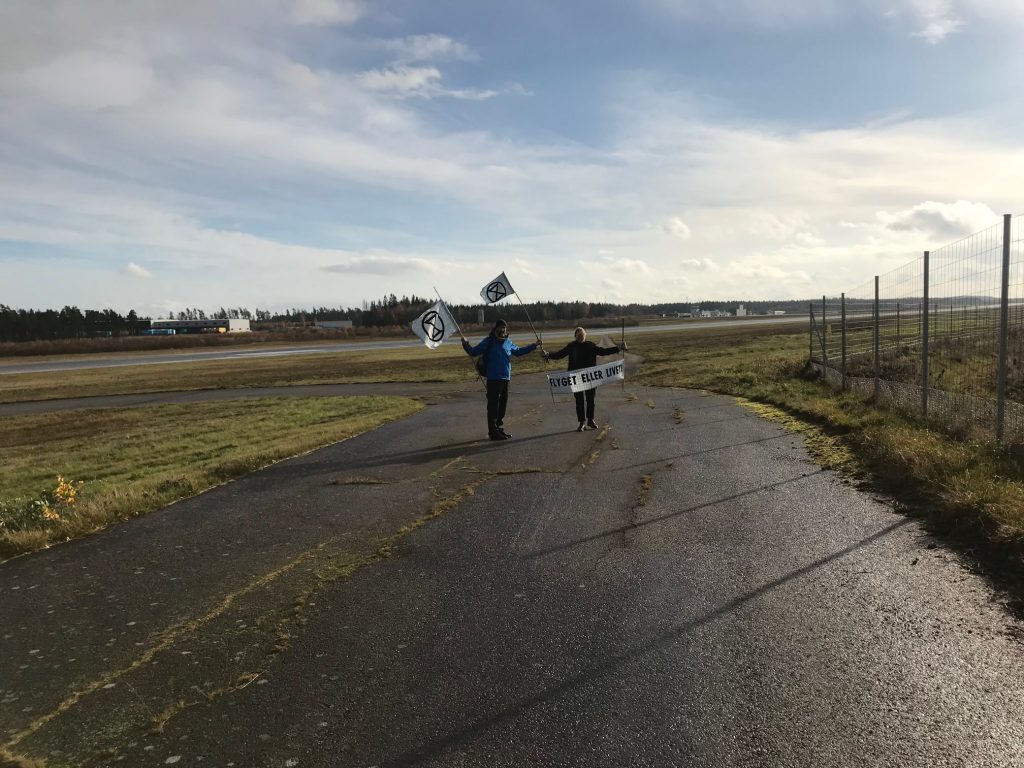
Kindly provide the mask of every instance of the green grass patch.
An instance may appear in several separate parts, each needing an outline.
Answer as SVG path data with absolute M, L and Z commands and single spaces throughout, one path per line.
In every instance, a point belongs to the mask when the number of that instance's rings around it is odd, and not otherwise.
M 416 412 L 424 406 L 408 398 L 373 397 L 304 398 L 284 397 L 117 409 L 92 409 L 10 417 L 0 421 L 0 557 L 7 557 L 102 528 L 112 522 L 144 514 L 281 459 L 339 441 Z M 58 475 L 72 487 L 58 487 Z
M 398 382 L 449 382 L 473 380 L 476 376 L 471 360 L 456 339 L 435 350 L 428 350 L 424 347 L 388 350 L 342 351 L 331 353 L 250 358 L 161 365 L 136 365 L 45 373 L 0 375 L 0 402 L 15 402 L 118 394 L 299 385 Z M 544 360 L 536 352 L 513 360 L 514 374 L 544 370 Z M 524 346 L 530 339 L 518 339 Z

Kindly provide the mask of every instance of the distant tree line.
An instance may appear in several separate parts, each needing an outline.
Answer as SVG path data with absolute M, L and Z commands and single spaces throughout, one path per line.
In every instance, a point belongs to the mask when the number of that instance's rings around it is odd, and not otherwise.
M 100 336 L 132 335 L 149 326 L 149 321 L 140 319 L 132 309 L 125 317 L 112 310 L 83 310 L 67 306 L 60 310 L 37 310 L 13 309 L 5 305 L 0 305 L 0 341 L 33 341 L 59 339 L 86 338 Z
M 460 324 L 476 324 L 480 309 L 485 309 L 485 322 L 489 323 L 500 317 L 510 322 L 527 322 L 528 317 L 536 323 L 585 321 L 634 316 L 683 314 L 701 310 L 717 310 L 733 314 L 741 303 L 749 313 L 760 314 L 782 310 L 791 314 L 807 312 L 809 301 L 712 301 L 647 304 L 623 304 L 577 301 L 544 301 L 521 304 L 513 297 L 485 308 L 482 304 L 450 306 Z M 409 324 L 437 299 L 390 294 L 378 300 L 365 301 L 358 308 L 330 307 L 294 308 L 279 312 L 262 309 L 221 308 L 209 314 L 202 309 L 190 308 L 169 315 L 167 319 L 249 319 L 258 324 L 309 325 L 322 320 L 350 320 L 356 328 L 377 328 Z M 112 310 L 83 310 L 67 306 L 60 310 L 26 310 L 0 305 L 0 341 L 33 341 L 111 336 L 135 335 L 149 327 L 149 318 L 140 318 L 133 309 L 124 316 Z
M 655 304 L 591 302 L 580 301 L 562 302 L 545 301 L 520 304 L 514 296 L 498 304 L 487 306 L 480 304 L 465 305 L 453 304 L 449 306 L 459 323 L 476 323 L 480 309 L 485 309 L 485 322 L 491 322 L 499 317 L 511 322 L 527 322 L 528 318 L 536 322 L 560 321 L 565 322 L 635 316 L 668 315 L 691 313 L 703 310 L 716 310 L 733 315 L 741 304 L 749 314 L 767 314 L 773 311 L 784 311 L 790 314 L 807 313 L 808 300 L 762 301 L 743 301 L 739 300 L 659 303 Z M 365 302 L 358 308 L 329 307 L 295 308 L 276 314 L 257 309 L 255 315 L 257 321 L 288 323 L 313 323 L 318 320 L 350 320 L 355 327 L 379 327 L 409 324 L 438 299 L 390 294 L 376 300 Z
M 253 314 L 247 308 L 230 308 L 226 309 L 222 307 L 220 309 L 208 315 L 204 310 L 191 308 L 187 308 L 177 313 L 169 313 L 166 319 L 191 320 L 202 320 L 211 319 L 215 320 L 224 319 L 253 319 Z M 257 309 L 257 314 L 261 311 Z

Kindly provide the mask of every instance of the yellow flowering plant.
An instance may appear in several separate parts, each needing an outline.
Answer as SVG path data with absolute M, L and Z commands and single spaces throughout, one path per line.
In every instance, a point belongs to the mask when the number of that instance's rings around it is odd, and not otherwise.
M 81 488 L 85 484 L 81 481 L 74 482 L 58 474 L 55 488 L 51 491 L 45 491 L 37 498 L 0 501 L 0 530 L 5 529 L 11 531 L 27 530 L 50 526 L 61 521 L 74 510 Z

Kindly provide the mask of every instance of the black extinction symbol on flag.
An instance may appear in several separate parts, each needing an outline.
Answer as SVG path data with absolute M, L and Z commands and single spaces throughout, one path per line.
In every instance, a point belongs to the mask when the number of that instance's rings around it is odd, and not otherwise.
M 424 315 L 421 321 L 421 327 L 428 339 L 432 342 L 439 342 L 444 338 L 446 329 L 444 321 L 436 310 L 431 310 Z
M 487 298 L 490 303 L 495 303 L 506 297 L 507 295 L 506 287 L 502 281 L 495 281 L 486 287 L 486 294 Z

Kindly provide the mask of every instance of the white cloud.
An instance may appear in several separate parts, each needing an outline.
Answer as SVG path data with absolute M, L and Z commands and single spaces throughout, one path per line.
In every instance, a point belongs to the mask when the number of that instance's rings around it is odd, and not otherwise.
M 893 213 L 879 212 L 876 217 L 888 229 L 895 231 L 920 232 L 931 238 L 942 239 L 958 238 L 984 229 L 998 223 L 999 217 L 993 210 L 983 203 L 974 203 L 964 200 L 959 200 L 953 203 L 927 201 L 907 209 Z
M 357 79 L 360 84 L 368 90 L 385 93 L 390 93 L 403 97 L 414 96 L 424 98 L 446 97 L 470 100 L 485 100 L 498 95 L 498 91 L 490 90 L 464 89 L 449 89 L 441 86 L 441 71 L 432 66 L 410 66 L 400 65 L 384 69 L 366 71 L 360 74 Z
M 963 25 L 963 20 L 948 18 L 929 21 L 924 28 L 916 32 L 912 33 L 912 37 L 918 37 L 923 39 L 927 42 L 934 45 L 943 41 L 951 34 L 959 30 Z
M 420 93 L 436 85 L 441 78 L 441 73 L 435 66 L 425 67 L 398 66 L 388 69 L 367 71 L 359 75 L 358 80 L 361 85 L 369 90 L 389 92 L 396 92 L 402 95 Z
M 529 97 L 534 95 L 534 92 L 528 89 L 520 83 L 512 83 L 501 91 L 503 93 L 520 96 Z
M 407 256 L 391 254 L 368 254 L 348 257 L 343 261 L 334 263 L 321 267 L 322 271 L 337 273 L 356 273 L 376 275 L 393 275 L 412 271 L 417 272 L 438 272 L 452 267 L 449 262 L 416 256 Z
M 800 245 L 810 247 L 824 245 L 826 241 L 810 232 L 797 232 L 794 237 L 794 241 Z
M 718 271 L 718 265 L 710 259 L 706 258 L 701 258 L 699 259 L 694 259 L 684 260 L 680 263 L 683 268 L 687 270 L 706 271 Z
M 441 59 L 451 59 L 467 61 L 478 59 L 477 55 L 465 44 L 446 36 L 435 34 L 418 35 L 385 41 L 382 46 L 395 55 L 399 63 L 420 62 Z
M 582 260 L 578 263 L 586 269 L 598 270 L 602 272 L 610 271 L 627 276 L 650 273 L 651 269 L 647 263 L 641 259 L 636 259 L 622 258 L 616 259 L 608 257 L 604 257 L 599 261 L 592 261 Z
M 363 3 L 358 0 L 291 0 L 291 17 L 297 24 L 322 26 L 327 25 L 351 25 L 361 18 L 365 12 Z
M 943 41 L 949 36 L 964 27 L 965 21 L 954 12 L 952 0 L 906 0 L 909 6 L 909 13 L 916 19 L 919 29 L 910 34 L 914 37 L 918 37 L 933 45 L 937 44 Z
M 688 225 L 682 221 L 680 217 L 671 217 L 666 222 L 661 225 L 663 231 L 673 236 L 683 240 L 689 240 L 692 235 L 691 231 Z
M 511 266 L 515 273 L 528 277 L 534 278 L 538 277 L 538 273 L 531 262 L 522 258 L 515 258 L 510 263 Z
M 101 51 L 75 51 L 19 74 L 16 79 L 11 76 L 5 77 L 7 87 L 23 98 L 33 97 L 67 106 L 89 110 L 126 106 L 138 103 L 154 90 L 156 84 L 153 69 L 131 53 L 113 53 Z M 0 79 L 0 89 L 5 84 Z
M 141 266 L 133 262 L 128 262 L 123 268 L 123 273 L 134 278 L 147 279 L 152 278 L 152 274 L 147 270 Z

